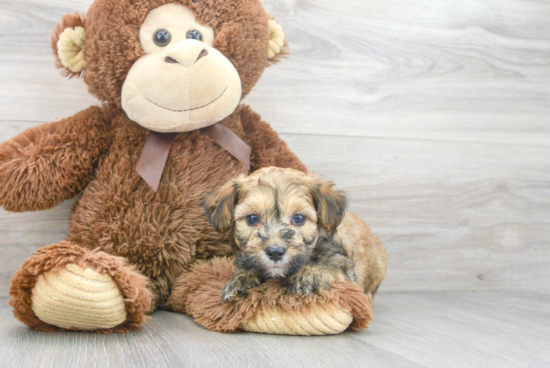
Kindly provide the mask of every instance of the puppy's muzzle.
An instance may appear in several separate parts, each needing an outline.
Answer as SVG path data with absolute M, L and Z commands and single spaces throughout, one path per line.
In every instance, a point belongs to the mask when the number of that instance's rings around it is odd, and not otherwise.
M 286 252 L 285 248 L 281 246 L 274 247 L 270 246 L 265 249 L 265 252 L 270 259 L 275 262 L 279 261 L 283 257 Z

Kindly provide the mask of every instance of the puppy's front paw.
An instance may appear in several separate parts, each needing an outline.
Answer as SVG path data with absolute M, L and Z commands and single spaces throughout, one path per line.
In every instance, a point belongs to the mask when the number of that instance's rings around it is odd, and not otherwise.
M 221 295 L 222 303 L 230 302 L 234 302 L 238 297 L 243 297 L 248 295 L 248 290 L 258 286 L 262 283 L 256 274 L 252 272 L 243 272 L 235 275 L 227 282 L 222 291 Z
M 283 286 L 288 293 L 310 295 L 320 291 L 330 289 L 331 283 L 334 279 L 329 272 L 313 267 L 309 267 L 305 266 L 295 274 L 289 277 L 284 281 Z

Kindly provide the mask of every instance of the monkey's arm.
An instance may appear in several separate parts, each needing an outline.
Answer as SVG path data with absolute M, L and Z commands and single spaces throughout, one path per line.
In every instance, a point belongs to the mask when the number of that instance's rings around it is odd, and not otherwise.
M 108 149 L 110 142 L 109 128 L 103 111 L 98 107 L 91 107 L 68 118 L 30 128 L 0 145 L 0 206 L 9 211 L 19 212 L 46 209 L 56 206 L 64 200 L 76 196 L 86 185 L 100 156 Z
M 307 168 L 295 154 L 290 150 L 288 146 L 271 127 L 271 126 L 262 120 L 260 116 L 247 106 L 243 106 L 241 110 L 241 122 L 247 138 L 247 142 L 251 147 L 252 151 L 251 160 L 251 171 L 257 170 L 263 167 L 274 166 L 285 168 L 292 168 L 303 172 L 307 172 Z

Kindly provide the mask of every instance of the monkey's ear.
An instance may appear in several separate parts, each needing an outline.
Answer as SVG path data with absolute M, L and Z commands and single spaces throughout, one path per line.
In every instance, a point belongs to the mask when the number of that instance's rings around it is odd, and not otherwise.
M 268 59 L 271 64 L 277 64 L 283 57 L 288 56 L 289 53 L 287 49 L 288 45 L 285 38 L 286 38 L 283 28 L 272 19 L 269 20 L 269 28 L 270 38 L 268 48 Z
M 76 14 L 66 14 L 58 24 L 54 32 L 51 36 L 51 43 L 52 49 L 56 58 L 56 67 L 63 69 L 62 74 L 70 78 L 80 76 L 86 67 L 86 63 L 84 57 L 83 49 L 85 41 L 85 15 Z
M 347 199 L 345 195 L 342 191 L 333 188 L 334 184 L 332 182 L 324 180 L 315 174 L 310 173 L 308 175 L 312 181 L 310 187 L 314 205 L 317 211 L 318 221 L 319 225 L 325 229 L 328 233 L 333 233 L 342 220 L 347 209 Z
M 236 202 L 238 190 L 238 184 L 234 181 L 230 181 L 222 186 L 217 192 L 208 195 L 204 201 L 203 206 L 204 211 L 208 220 L 219 233 L 224 233 L 230 230 L 233 223 L 233 212 Z

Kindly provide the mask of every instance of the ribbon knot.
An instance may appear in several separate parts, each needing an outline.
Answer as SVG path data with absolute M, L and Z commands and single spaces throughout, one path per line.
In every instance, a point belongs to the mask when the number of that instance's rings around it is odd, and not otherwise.
M 151 131 L 145 142 L 140 158 L 136 167 L 136 171 L 151 188 L 155 192 L 157 191 L 163 174 L 171 146 L 179 133 L 162 133 Z M 216 124 L 200 129 L 200 132 L 206 135 L 216 143 L 241 162 L 250 171 L 250 158 L 251 148 L 232 131 L 221 123 Z

